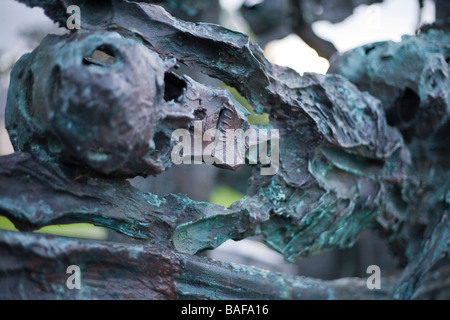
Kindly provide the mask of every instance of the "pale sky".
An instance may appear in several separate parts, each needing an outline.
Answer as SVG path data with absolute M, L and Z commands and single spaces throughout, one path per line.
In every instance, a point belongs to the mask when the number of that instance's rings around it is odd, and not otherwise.
M 411 35 L 415 33 L 419 11 L 418 0 L 385 0 L 384 2 L 368 6 L 364 5 L 355 8 L 353 15 L 341 22 L 334 25 L 327 21 L 319 21 L 313 24 L 313 29 L 316 34 L 327 40 L 332 41 L 339 51 L 344 51 L 369 43 L 388 40 L 400 41 L 402 35 L 407 34 Z M 432 22 L 435 20 L 434 5 L 434 1 L 425 1 L 425 5 L 422 14 L 422 22 Z
M 50 29 L 57 26 L 47 17 L 46 17 L 42 9 L 38 8 L 30 8 L 19 2 L 12 0 L 0 0 L 0 49 L 19 50 L 27 49 L 26 44 L 23 39 L 19 36 L 20 31 L 28 28 L 32 28 L 38 25 Z
M 333 24 L 327 21 L 318 21 L 313 24 L 313 29 L 316 34 L 324 39 L 331 41 L 335 46 L 341 52 L 369 43 L 389 40 L 400 41 L 402 35 L 415 33 L 419 10 L 418 0 L 385 0 L 381 3 L 369 6 L 365 5 L 358 6 L 350 17 L 339 23 Z M 266 57 L 274 63 L 291 67 L 300 73 L 307 72 L 325 73 L 329 66 L 328 61 L 319 57 L 316 52 L 307 46 L 297 35 L 292 34 L 283 39 L 273 41 L 266 46 L 265 51 Z M 430 0 L 425 0 L 425 5 L 422 14 L 422 22 L 431 22 L 435 21 L 434 2 Z M 244 0 L 220 0 L 222 7 L 231 12 L 240 7 Z M 239 18 L 234 14 L 229 14 L 233 17 L 230 27 L 239 28 Z M 251 0 L 257 2 L 262 0 Z

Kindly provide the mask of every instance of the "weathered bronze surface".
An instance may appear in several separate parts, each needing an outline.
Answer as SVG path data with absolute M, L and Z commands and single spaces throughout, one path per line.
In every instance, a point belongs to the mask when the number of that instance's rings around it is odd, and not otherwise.
M 80 0 L 71 2 L 80 6 L 83 13 L 82 29 L 63 36 L 48 35 L 36 50 L 20 59 L 12 72 L 6 112 L 6 125 L 16 153 L 0 158 L 0 213 L 10 219 L 22 233 L 0 231 L 0 277 L 2 298 L 224 298 L 341 299 L 364 298 L 430 298 L 448 288 L 448 254 L 450 242 L 449 207 L 450 203 L 449 178 L 449 26 L 445 23 L 428 27 L 415 37 L 406 37 L 402 43 L 380 43 L 360 48 L 333 59 L 330 73 L 326 75 L 307 73 L 301 76 L 291 69 L 275 65 L 266 60 L 260 48 L 245 35 L 212 24 L 192 23 L 176 19 L 159 6 L 140 2 L 114 0 L 92 3 Z M 193 129 L 194 120 L 201 120 L 205 129 L 250 129 L 245 110 L 224 90 L 204 85 L 176 71 L 179 64 L 207 74 L 237 89 L 259 113 L 268 112 L 271 123 L 259 127 L 280 129 L 280 170 L 275 176 L 261 176 L 256 164 L 247 195 L 229 208 L 192 200 L 182 195 L 169 195 L 162 198 L 134 189 L 125 178 L 141 175 L 157 175 L 170 168 L 171 134 L 177 128 Z M 351 247 L 359 233 L 367 227 L 376 230 L 389 240 L 393 251 L 403 263 L 403 273 L 386 278 L 384 290 L 367 291 L 364 280 L 348 279 L 332 282 L 269 273 L 253 268 L 215 262 L 194 255 L 206 249 L 215 248 L 228 239 L 238 240 L 257 235 L 291 262 L 329 249 Z M 29 232 L 47 224 L 89 222 L 112 229 L 136 240 L 129 243 L 86 241 L 33 234 Z M 75 262 L 88 270 L 85 290 L 68 294 L 59 285 L 57 274 L 64 266 Z M 41 6 L 54 21 L 64 25 L 68 15 L 60 1 L 20 1 L 32 6 Z M 123 281 L 109 292 L 98 291 L 99 281 L 107 282 L 123 271 Z M 36 288 L 34 296 L 19 290 L 18 284 Z M 145 279 L 146 287 L 136 286 L 136 276 Z M 105 275 L 101 280 L 95 279 L 100 269 Z M 233 165 L 224 165 L 225 169 L 239 169 Z M 39 270 L 30 274 L 31 265 Z

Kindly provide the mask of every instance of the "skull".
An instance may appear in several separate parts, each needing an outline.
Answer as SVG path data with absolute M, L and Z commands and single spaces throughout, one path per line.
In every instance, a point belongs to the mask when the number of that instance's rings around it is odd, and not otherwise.
M 227 121 L 224 129 L 246 128 L 248 124 L 244 113 L 223 89 L 208 88 L 186 76 L 178 76 L 171 69 L 176 67 L 176 60 L 164 58 L 134 38 L 127 38 L 116 32 L 78 32 L 63 36 L 50 35 L 46 37 L 37 49 L 21 58 L 12 71 L 12 79 L 8 97 L 6 115 L 7 127 L 14 149 L 52 157 L 59 161 L 80 163 L 105 174 L 117 174 L 129 176 L 159 174 L 171 165 L 170 154 L 172 148 L 171 131 L 180 128 L 190 129 L 194 120 L 202 120 L 204 129 L 220 127 L 220 113 L 227 112 Z M 236 169 L 235 165 L 221 167 Z

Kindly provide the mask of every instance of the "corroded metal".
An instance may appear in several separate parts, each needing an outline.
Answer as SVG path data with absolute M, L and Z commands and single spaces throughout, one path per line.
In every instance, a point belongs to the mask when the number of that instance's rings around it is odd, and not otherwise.
M 406 266 L 403 273 L 390 279 L 387 291 L 367 293 L 367 297 L 412 298 L 418 292 L 430 294 L 428 271 L 447 266 L 450 237 L 448 217 L 449 197 L 448 159 L 441 149 L 431 161 L 433 170 L 427 167 L 427 154 L 417 152 L 417 146 L 441 142 L 438 137 L 448 138 L 448 49 L 436 50 L 448 36 L 448 27 L 435 26 L 423 34 L 404 40 L 397 48 L 406 54 L 385 60 L 381 44 L 358 49 L 335 61 L 335 74 L 299 74 L 288 68 L 275 65 L 266 60 L 260 48 L 244 35 L 215 25 L 190 23 L 176 19 L 159 6 L 137 2 L 110 0 L 93 7 L 84 1 L 72 1 L 83 10 L 83 30 L 62 36 L 48 36 L 35 51 L 21 58 L 13 69 L 7 107 L 7 127 L 17 153 L 0 159 L 0 212 L 12 220 L 20 230 L 27 231 L 55 223 L 89 222 L 112 229 L 151 247 L 149 253 L 168 274 L 164 284 L 152 283 L 150 297 L 237 298 L 352 298 L 351 290 L 361 290 L 361 282 L 323 283 L 299 288 L 315 281 L 264 273 L 255 269 L 215 263 L 192 255 L 218 246 L 228 239 L 238 240 L 257 235 L 291 262 L 329 249 L 351 247 L 361 230 L 372 227 L 389 238 L 393 250 Z M 277 175 L 263 176 L 255 169 L 247 196 L 228 208 L 192 200 L 182 195 L 169 195 L 163 198 L 135 190 L 124 178 L 139 175 L 156 175 L 170 168 L 171 134 L 177 128 L 193 129 L 193 120 L 201 120 L 203 128 L 244 129 L 252 127 L 245 118 L 246 113 L 227 91 L 204 85 L 176 71 L 179 64 L 216 78 L 237 89 L 259 113 L 268 112 L 271 123 L 257 127 L 280 129 L 280 166 Z M 32 234 L 2 234 L 1 244 L 9 256 L 20 237 L 38 247 L 59 246 L 67 242 L 84 262 L 83 251 L 100 250 L 100 257 L 112 250 L 122 253 L 128 250 L 135 261 L 140 258 L 136 248 L 42 237 Z M 420 93 L 418 107 L 427 116 L 431 127 L 424 132 L 418 115 L 413 115 L 407 127 L 390 119 L 391 100 L 401 100 L 403 113 L 406 102 L 387 93 L 396 90 L 405 97 L 405 79 L 412 79 L 409 88 Z M 221 283 L 227 276 L 245 279 L 241 292 L 232 286 L 225 293 L 213 288 L 210 280 L 194 287 L 196 271 L 209 269 L 211 279 Z M 42 6 L 50 17 L 61 24 L 68 18 L 60 1 L 23 1 L 28 4 Z M 405 57 L 420 55 L 423 63 L 404 70 Z M 396 72 L 395 80 L 381 75 L 388 70 L 376 62 L 380 59 Z M 267 284 L 277 292 L 272 296 L 254 294 Z M 280 290 L 284 285 L 302 294 L 289 294 Z M 374 70 L 364 73 L 361 68 L 373 65 Z M 413 141 L 408 134 L 411 128 L 416 129 Z M 45 257 L 59 260 L 61 253 Z M 135 270 L 127 262 L 120 268 Z M 7 274 L 7 263 L 2 263 L 2 270 Z M 344 58 L 357 56 L 355 63 Z M 169 290 L 160 297 L 161 287 Z M 381 85 L 377 75 L 387 82 Z M 239 169 L 231 164 L 225 168 Z M 427 55 L 437 58 L 430 62 Z
M 176 66 L 176 59 L 165 59 L 142 44 L 139 40 L 122 36 L 115 32 L 79 32 L 64 36 L 48 36 L 34 52 L 25 56 L 16 64 L 12 76 L 15 80 L 11 87 L 6 114 L 8 130 L 12 141 L 17 150 L 46 154 L 62 161 L 75 160 L 105 174 L 113 173 L 132 176 L 141 175 L 157 175 L 171 165 L 170 157 L 172 148 L 171 133 L 176 128 L 190 129 L 194 120 L 202 121 L 204 131 L 218 127 L 219 115 L 226 113 L 228 122 L 221 130 L 234 129 L 247 129 L 246 111 L 225 90 L 208 88 L 186 76 L 178 76 L 170 70 Z M 224 166 L 235 169 L 234 165 Z

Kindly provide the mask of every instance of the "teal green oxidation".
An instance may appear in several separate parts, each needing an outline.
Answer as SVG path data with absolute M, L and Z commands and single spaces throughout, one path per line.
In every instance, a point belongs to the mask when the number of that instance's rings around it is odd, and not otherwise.
M 372 294 L 404 299 L 418 295 L 428 272 L 448 263 L 449 239 L 449 117 L 449 24 L 426 27 L 416 37 L 407 37 L 400 43 L 379 43 L 362 47 L 334 58 L 329 74 L 305 73 L 302 77 L 292 69 L 269 63 L 260 48 L 245 35 L 213 24 L 187 22 L 175 18 L 159 6 L 141 2 L 114 0 L 106 1 L 95 13 L 86 1 L 73 0 L 83 11 L 83 29 L 63 36 L 48 35 L 36 50 L 20 59 L 12 71 L 6 111 L 6 125 L 16 153 L 0 158 L 0 213 L 10 219 L 20 231 L 26 232 L 51 224 L 87 222 L 116 231 L 139 245 L 80 242 L 58 238 L 0 233 L 5 253 L 14 258 L 29 246 L 35 256 L 41 248 L 53 247 L 42 262 L 47 268 L 52 258 L 73 261 L 61 249 L 66 246 L 83 263 L 91 263 L 102 272 L 136 285 L 133 279 L 147 270 L 139 264 L 144 257 L 155 264 L 162 280 L 160 284 L 152 272 L 150 297 L 177 298 L 324 298 L 353 297 L 345 287 L 361 290 L 364 285 L 361 281 L 345 280 L 346 285 L 294 278 L 268 273 L 253 268 L 211 262 L 192 255 L 217 247 L 228 239 L 239 240 L 256 235 L 291 262 L 331 249 L 352 247 L 363 228 L 372 228 L 383 234 L 406 267 L 401 275 L 389 280 L 389 290 Z M 192 131 L 194 120 L 202 121 L 203 129 L 277 128 L 280 133 L 280 169 L 275 176 L 260 176 L 260 165 L 255 165 L 246 196 L 229 207 L 195 201 L 184 195 L 169 194 L 161 198 L 135 189 L 126 179 L 141 175 L 157 175 L 171 168 L 172 132 L 180 127 Z M 268 113 L 270 122 L 256 126 L 249 123 L 245 109 L 226 90 L 205 85 L 176 70 L 180 64 L 213 77 L 234 88 L 260 113 Z M 41 6 L 54 21 L 64 25 L 66 19 L 65 6 L 59 1 L 20 0 L 31 6 Z M 249 284 L 238 287 L 224 284 L 228 279 Z M 59 287 L 47 287 L 38 279 L 45 288 L 57 295 L 61 294 Z M 220 168 L 238 170 L 239 165 L 221 164 Z M 81 296 L 95 296 L 95 285 Z M 118 296 L 139 294 L 128 288 Z M 102 269 L 100 257 L 106 259 L 108 269 Z M 115 266 L 113 257 L 117 251 L 121 260 Z M 97 51 L 109 58 L 98 60 Z M 7 267 L 0 257 L 0 270 Z

